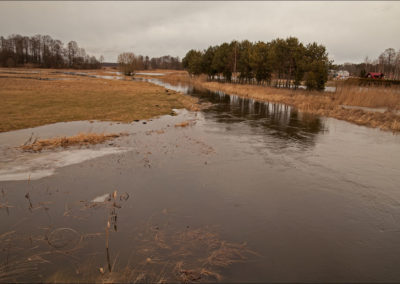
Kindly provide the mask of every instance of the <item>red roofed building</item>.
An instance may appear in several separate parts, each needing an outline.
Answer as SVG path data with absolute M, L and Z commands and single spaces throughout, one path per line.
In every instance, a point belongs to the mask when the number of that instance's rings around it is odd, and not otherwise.
M 382 79 L 384 76 L 384 74 L 379 72 L 370 72 L 369 73 L 368 72 L 366 76 L 367 78 L 376 79 Z

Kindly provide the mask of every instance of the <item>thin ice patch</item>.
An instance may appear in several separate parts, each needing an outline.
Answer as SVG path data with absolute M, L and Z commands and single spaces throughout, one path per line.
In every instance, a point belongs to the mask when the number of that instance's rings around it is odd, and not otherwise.
M 81 163 L 85 161 L 112 154 L 122 153 L 128 151 L 128 149 L 114 148 L 104 148 L 96 150 L 88 149 L 70 150 L 53 153 L 29 154 L 20 159 L 17 159 L 4 165 L 0 172 L 0 181 L 25 180 L 34 180 L 53 175 L 56 169 L 67 166 Z

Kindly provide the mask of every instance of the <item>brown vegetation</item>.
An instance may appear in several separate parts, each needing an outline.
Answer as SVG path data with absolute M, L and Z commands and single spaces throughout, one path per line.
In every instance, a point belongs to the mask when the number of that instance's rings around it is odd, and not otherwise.
M 179 123 L 175 124 L 175 127 L 185 127 L 189 126 L 189 122 L 187 121 L 186 121 Z
M 122 133 L 118 134 L 107 134 L 101 133 L 103 134 L 90 133 L 84 134 L 86 133 L 80 133 L 76 135 L 69 137 L 57 137 L 49 139 L 43 139 L 35 141 L 29 144 L 18 147 L 24 151 L 35 151 L 33 152 L 41 151 L 47 149 L 52 149 L 60 147 L 67 148 L 65 147 L 75 146 L 90 145 L 102 143 L 108 140 L 111 140 L 126 134 Z
M 249 249 L 245 243 L 235 243 L 220 239 L 220 236 L 208 228 L 187 228 L 183 230 L 173 232 L 169 229 L 150 226 L 146 231 L 141 232 L 139 237 L 134 241 L 137 245 L 136 258 L 145 260 L 141 263 L 137 263 L 135 270 L 128 269 L 122 273 L 105 275 L 117 282 L 150 282 L 162 280 L 162 282 L 186 283 L 201 282 L 214 282 L 223 280 L 221 273 L 226 268 L 236 263 L 242 263 L 253 257 L 257 254 Z M 139 281 L 137 277 L 141 277 Z
M 219 235 L 207 228 L 186 229 L 175 232 L 161 228 L 157 229 L 151 226 L 133 238 L 132 255 L 126 266 L 121 265 L 117 256 L 103 267 L 98 267 L 95 275 L 96 268 L 92 262 L 85 262 L 77 264 L 80 274 L 69 273 L 64 270 L 60 270 L 45 279 L 45 282 L 53 282 L 73 283 L 81 281 L 95 283 L 204 283 L 224 281 L 224 270 L 235 264 L 244 263 L 257 257 L 258 254 L 249 249 L 246 243 L 236 243 L 223 240 Z M 112 232 L 112 226 L 106 228 Z
M 18 78 L 22 74 L 7 74 L 7 78 L 0 78 L 0 132 L 8 131 L 59 122 L 86 120 L 97 120 L 129 122 L 140 119 L 148 119 L 153 117 L 172 113 L 172 109 L 177 109 L 186 107 L 190 109 L 195 108 L 197 99 L 172 91 L 166 92 L 164 88 L 149 83 L 126 80 L 111 80 L 53 73 L 55 70 L 42 70 L 34 69 L 40 73 L 26 74 L 22 75 L 31 79 Z M 30 69 L 0 69 L 0 72 L 20 72 L 29 73 Z M 43 78 L 62 79 L 60 80 L 43 80 Z
M 345 82 L 337 83 L 337 91 L 334 96 L 336 103 L 344 105 L 355 106 L 359 106 L 375 108 L 380 108 L 382 107 L 387 108 L 390 110 L 400 110 L 400 88 L 397 86 L 388 87 L 380 86 L 358 86 L 358 84 L 349 84 Z

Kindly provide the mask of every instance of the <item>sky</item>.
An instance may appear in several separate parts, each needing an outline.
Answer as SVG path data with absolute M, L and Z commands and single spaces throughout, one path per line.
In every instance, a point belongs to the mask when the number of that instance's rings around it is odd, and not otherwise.
M 46 1 L 42 2 L 30 1 L 0 2 L 0 35 L 5 36 L 16 34 L 31 36 L 37 34 L 46 34 L 63 42 L 74 40 L 90 54 L 98 57 L 103 54 L 106 62 L 115 62 L 119 53 L 128 51 L 152 57 L 167 55 L 183 57 L 189 49 L 204 49 L 211 45 L 215 45 L 234 40 L 266 41 L 294 36 L 304 43 L 316 42 L 326 46 L 330 58 L 337 64 L 348 62 L 363 62 L 366 56 L 373 59 L 377 58 L 381 52 L 390 47 L 400 50 L 400 1 L 355 1 L 351 2 L 343 1 L 322 2 L 316 1 L 263 2 L 233 1 L 164 1 L 160 2 L 124 1 L 119 2 L 95 1 Z

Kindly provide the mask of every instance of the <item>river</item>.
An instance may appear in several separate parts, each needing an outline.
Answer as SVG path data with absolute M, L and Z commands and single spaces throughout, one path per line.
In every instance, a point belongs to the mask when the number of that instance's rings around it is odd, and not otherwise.
M 177 116 L 167 116 L 129 124 L 102 122 L 80 122 L 60 123 L 0 134 L 0 217 L 1 259 L 0 281 L 74 281 L 78 279 L 97 280 L 112 275 L 117 282 L 170 280 L 176 281 L 185 277 L 193 281 L 249 282 L 400 282 L 400 136 L 334 119 L 304 114 L 289 106 L 262 102 L 196 89 L 187 85 L 170 85 L 159 79 L 142 79 L 197 97 L 203 102 L 212 103 L 210 107 L 198 112 L 177 110 Z M 87 148 L 38 153 L 22 153 L 14 149 L 32 135 L 43 138 L 59 135 L 72 135 L 82 131 L 107 132 L 125 131 L 129 134 L 113 142 Z M 187 127 L 174 127 L 180 122 L 189 122 Z

